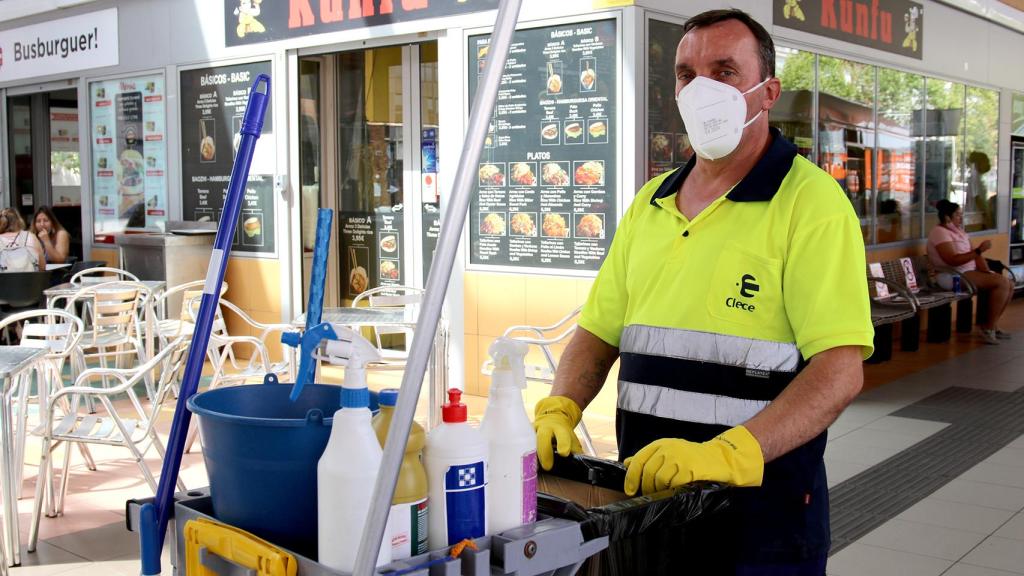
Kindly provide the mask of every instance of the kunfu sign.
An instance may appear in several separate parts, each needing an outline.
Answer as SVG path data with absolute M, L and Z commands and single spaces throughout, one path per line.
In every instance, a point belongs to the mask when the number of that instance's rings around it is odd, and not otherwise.
M 336 31 L 496 9 L 499 0 L 224 0 L 225 14 L 225 42 L 227 46 L 244 45 Z
M 920 3 L 907 0 L 774 0 L 773 25 L 795 29 L 922 60 L 924 27 L 923 7 Z

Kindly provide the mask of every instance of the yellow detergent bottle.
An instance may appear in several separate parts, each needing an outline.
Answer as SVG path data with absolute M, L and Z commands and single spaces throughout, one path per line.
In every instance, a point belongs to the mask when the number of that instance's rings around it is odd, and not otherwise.
M 414 421 L 411 428 L 394 495 L 388 523 L 390 528 L 392 539 L 392 560 L 399 560 L 428 552 L 428 485 L 426 471 L 422 462 L 422 454 L 426 439 L 425 430 Z M 372 424 L 379 442 L 383 449 L 400 390 L 394 389 L 383 389 L 378 396 L 380 411 L 373 419 Z

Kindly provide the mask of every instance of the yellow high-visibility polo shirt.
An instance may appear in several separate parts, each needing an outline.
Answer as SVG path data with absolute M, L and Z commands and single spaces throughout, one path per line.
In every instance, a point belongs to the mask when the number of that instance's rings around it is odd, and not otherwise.
M 873 332 L 865 271 L 865 254 L 858 218 L 835 180 L 798 154 L 795 147 L 773 129 L 771 146 L 746 177 L 690 221 L 676 209 L 676 196 L 694 163 L 649 181 L 642 189 L 623 218 L 583 310 L 579 325 L 620 351 L 616 427 L 620 460 L 632 455 L 649 443 L 660 438 L 683 438 L 700 443 L 755 416 L 786 388 L 813 355 L 838 346 L 860 346 L 865 359 L 872 353 Z M 734 490 L 729 508 L 732 561 L 774 564 L 822 560 L 829 549 L 828 495 L 823 458 L 826 432 L 766 465 L 761 488 Z
M 850 203 L 835 180 L 776 138 L 776 142 L 748 176 L 690 221 L 676 208 L 676 193 L 694 164 L 656 177 L 643 186 L 621 222 L 583 310 L 579 325 L 617 348 L 624 327 L 635 324 L 679 328 L 764 340 L 795 343 L 804 359 L 836 346 L 859 345 L 866 360 L 873 350 L 873 332 L 865 270 L 865 252 L 859 222 Z

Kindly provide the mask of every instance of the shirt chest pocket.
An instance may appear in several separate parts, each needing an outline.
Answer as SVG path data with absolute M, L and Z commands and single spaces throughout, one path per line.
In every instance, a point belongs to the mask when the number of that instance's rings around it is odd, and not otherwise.
M 764 326 L 768 331 L 784 318 L 784 308 L 782 296 L 782 260 L 754 254 L 730 242 L 720 255 L 714 267 L 708 293 L 707 304 L 710 315 L 718 319 L 748 326 Z

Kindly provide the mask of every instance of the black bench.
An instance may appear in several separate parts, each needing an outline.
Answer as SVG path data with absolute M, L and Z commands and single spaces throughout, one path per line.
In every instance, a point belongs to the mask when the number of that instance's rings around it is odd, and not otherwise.
M 873 363 L 879 363 L 891 359 L 893 346 L 893 326 L 898 323 L 915 317 L 917 313 L 917 307 L 911 294 L 904 286 L 883 277 L 872 277 L 869 269 L 867 280 L 871 299 L 871 309 L 872 323 L 875 329 L 874 340 L 874 353 L 866 362 Z M 879 296 L 876 282 L 885 285 L 892 294 L 885 296 Z

